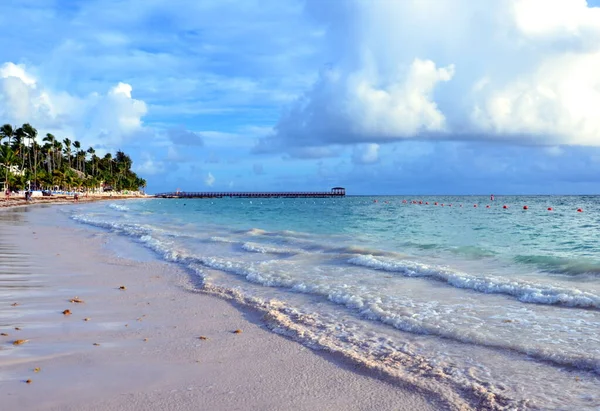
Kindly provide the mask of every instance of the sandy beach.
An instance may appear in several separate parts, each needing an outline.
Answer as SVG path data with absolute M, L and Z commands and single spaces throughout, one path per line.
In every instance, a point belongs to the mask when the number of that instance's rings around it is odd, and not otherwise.
M 129 199 L 135 199 L 151 197 L 136 193 L 137 194 L 97 193 L 91 193 L 89 194 L 80 194 L 76 201 L 73 195 L 56 195 L 48 196 L 34 195 L 28 202 L 25 198 L 24 194 L 14 194 L 7 198 L 7 197 L 0 199 L 0 208 L 9 208 L 21 206 L 41 204 L 55 204 L 76 203 L 80 203 L 100 201 L 109 201 Z
M 162 262 L 143 249 L 135 250 L 135 260 L 116 255 L 106 246 L 111 240 L 110 233 L 74 225 L 59 210 L 65 206 L 12 207 L 0 211 L 0 334 L 0 367 L 0 394 L 3 410 L 194 410 L 198 409 L 221 410 L 417 410 L 440 409 L 425 393 L 388 383 L 365 371 L 322 352 L 316 352 L 268 330 L 259 314 L 201 292 L 188 273 L 176 265 Z

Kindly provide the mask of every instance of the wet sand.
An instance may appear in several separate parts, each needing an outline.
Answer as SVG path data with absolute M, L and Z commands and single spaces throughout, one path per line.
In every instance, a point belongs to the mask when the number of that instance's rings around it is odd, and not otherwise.
M 33 196 L 28 202 L 25 198 L 23 194 L 17 195 L 13 195 L 8 198 L 5 197 L 0 199 L 0 208 L 9 208 L 23 206 L 27 206 L 39 204 L 54 204 L 77 203 L 81 203 L 99 201 L 111 201 L 129 199 L 152 198 L 152 196 L 115 194 L 99 193 L 95 194 L 90 194 L 86 196 L 85 194 L 80 195 L 76 201 L 72 195 Z
M 322 352 L 316 352 L 267 330 L 260 315 L 199 291 L 189 274 L 175 265 L 164 263 L 142 253 L 135 261 L 115 256 L 105 245 L 111 234 L 71 225 L 56 206 L 15 208 L 0 211 L 0 332 L 9 336 L 0 336 L 0 408 L 8 410 L 195 410 L 199 409 L 278 410 L 417 410 L 441 409 L 423 393 L 390 384 Z M 12 345 L 18 339 L 29 340 L 22 345 Z M 69 302 L 76 297 L 84 302 Z

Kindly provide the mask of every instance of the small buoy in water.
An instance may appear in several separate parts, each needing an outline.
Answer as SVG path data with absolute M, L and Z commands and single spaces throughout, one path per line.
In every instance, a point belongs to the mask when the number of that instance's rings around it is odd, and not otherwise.
M 509 207 L 507 205 L 503 205 L 503 209 L 508 209 Z
M 583 209 L 582 208 L 578 208 L 577 211 L 578 212 L 583 212 Z
M 548 207 L 547 211 L 548 210 L 549 211 L 553 211 L 553 208 L 552 207 Z
M 528 206 L 526 204 L 524 207 L 523 205 L 523 210 L 528 210 Z

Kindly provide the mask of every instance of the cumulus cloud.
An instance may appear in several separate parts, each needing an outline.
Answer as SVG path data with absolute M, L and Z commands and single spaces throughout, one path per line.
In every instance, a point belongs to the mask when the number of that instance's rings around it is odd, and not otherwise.
M 272 133 L 259 141 L 255 148 L 257 152 L 285 151 L 291 154 L 299 148 L 364 143 L 382 144 L 406 139 L 500 141 L 521 144 L 600 146 L 600 117 L 595 109 L 600 106 L 600 8 L 589 6 L 585 0 L 503 0 L 495 2 L 474 2 L 470 0 L 440 0 L 433 9 L 429 3 L 415 0 L 377 2 L 350 0 L 342 4 L 307 0 L 307 11 L 322 25 L 331 63 L 311 87 L 283 112 Z
M 287 146 L 309 146 L 324 142 L 342 144 L 358 143 L 368 141 L 384 141 L 413 136 L 421 132 L 445 132 L 445 118 L 432 99 L 433 90 L 438 83 L 448 81 L 453 77 L 454 67 L 437 68 L 433 61 L 416 59 L 406 67 L 400 69 L 390 78 L 383 78 L 375 65 L 371 64 L 357 72 L 346 72 L 339 70 L 328 70 L 323 73 L 314 87 L 284 114 L 276 126 L 276 138 L 266 143 L 276 146 L 278 137 L 284 139 Z
M 158 161 L 150 154 L 145 152 L 141 154 L 141 159 L 142 161 L 138 163 L 134 162 L 133 170 L 141 175 L 148 175 L 152 176 L 161 174 L 166 171 L 166 166 L 163 161 Z
M 103 94 L 93 93 L 82 97 L 62 91 L 54 91 L 43 85 L 25 66 L 8 62 L 0 66 L 0 116 L 6 121 L 16 124 L 28 122 L 34 125 L 41 131 L 49 132 L 84 140 L 89 144 L 116 145 L 131 135 L 143 129 L 142 117 L 148 112 L 145 102 L 132 98 L 132 85 L 120 82 Z
M 379 159 L 379 150 L 380 146 L 377 144 L 367 144 L 363 145 L 358 145 L 354 147 L 352 157 L 352 161 L 356 164 L 372 164 L 376 163 Z
M 215 178 L 211 172 L 209 172 L 204 180 L 205 184 L 210 187 L 212 187 L 216 179 Z
M 600 106 L 600 51 L 593 54 L 571 54 L 551 57 L 542 62 L 536 70 L 503 86 L 496 87 L 492 84 L 485 85 L 480 92 L 483 96 L 480 103 L 475 106 L 472 117 L 473 123 L 486 132 L 498 135 L 514 135 L 523 134 L 548 144 L 559 143 L 594 146 L 600 145 L 600 116 L 597 111 Z

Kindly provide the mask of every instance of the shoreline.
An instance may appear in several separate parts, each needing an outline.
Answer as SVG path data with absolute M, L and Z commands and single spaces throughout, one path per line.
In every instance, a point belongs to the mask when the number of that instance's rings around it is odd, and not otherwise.
M 19 302 L 0 296 L 0 313 L 9 311 L 8 324 L 0 324 L 0 331 L 10 334 L 0 338 L 0 392 L 8 409 L 187 409 L 400 409 L 413 410 L 440 409 L 421 393 L 377 379 L 375 373 L 355 367 L 327 352 L 316 352 L 269 330 L 259 312 L 202 292 L 192 283 L 190 275 L 181 268 L 151 257 L 134 260 L 114 256 L 104 245 L 112 239 L 111 234 L 62 222 L 54 206 L 25 213 L 20 207 L 4 211 L 5 228 L 0 239 L 26 256 L 28 272 L 41 291 L 19 294 Z M 18 347 L 10 343 L 17 338 L 30 341 Z M 19 222 L 7 223 L 7 213 Z M 45 224 L 43 219 L 54 214 L 55 219 Z M 82 299 L 85 303 L 69 303 L 75 297 Z M 71 315 L 62 315 L 64 309 L 72 311 Z
M 45 197 L 43 196 L 34 196 L 31 200 L 27 201 L 24 196 L 13 196 L 8 199 L 5 198 L 0 200 L 0 209 L 35 205 L 40 204 L 72 204 L 92 202 L 100 201 L 134 199 L 145 199 L 156 198 L 151 195 L 120 195 L 116 194 L 112 195 L 96 194 L 86 196 L 82 194 L 76 201 L 72 195 L 54 195 Z

